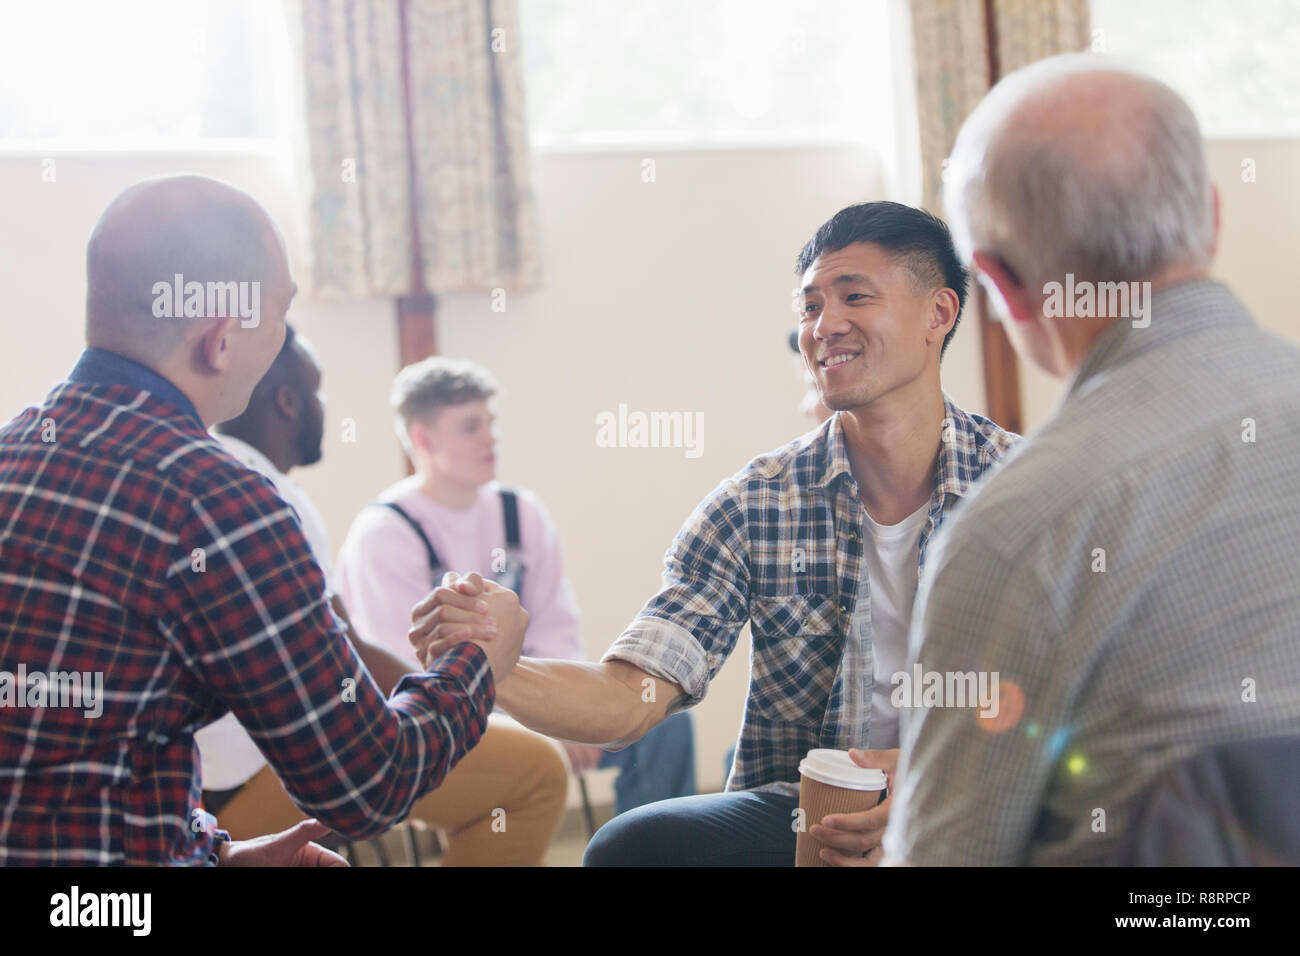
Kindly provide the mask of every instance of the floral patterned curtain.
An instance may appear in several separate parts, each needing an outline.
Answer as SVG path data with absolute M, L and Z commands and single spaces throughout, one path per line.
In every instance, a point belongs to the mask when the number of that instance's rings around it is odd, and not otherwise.
M 923 174 L 924 205 L 938 211 L 943 161 L 948 155 L 962 123 L 990 87 L 990 39 L 994 40 L 992 51 L 997 68 L 997 78 L 1030 63 L 1055 54 L 1086 49 L 1089 44 L 1089 0 L 910 0 Z
M 400 297 L 412 294 L 532 288 L 538 278 L 537 237 L 528 174 L 528 153 L 515 0 L 306 0 L 300 5 L 309 149 L 313 183 L 310 207 L 314 292 L 322 298 Z

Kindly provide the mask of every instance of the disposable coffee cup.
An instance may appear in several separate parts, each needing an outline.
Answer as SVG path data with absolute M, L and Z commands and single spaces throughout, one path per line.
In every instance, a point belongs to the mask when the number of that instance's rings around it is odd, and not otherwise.
M 826 866 L 819 855 L 825 845 L 808 832 L 814 824 L 820 824 L 824 817 L 831 814 L 860 812 L 878 805 L 886 785 L 886 775 L 882 770 L 862 768 L 852 761 L 847 751 L 831 749 L 812 749 L 798 766 L 801 778 L 799 807 L 801 811 L 799 818 L 803 825 L 797 832 L 796 853 L 796 867 Z

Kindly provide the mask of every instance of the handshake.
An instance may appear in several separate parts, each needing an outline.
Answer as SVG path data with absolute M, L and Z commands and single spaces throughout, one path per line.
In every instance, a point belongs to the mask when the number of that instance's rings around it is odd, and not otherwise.
M 504 680 L 518 661 L 529 619 L 516 594 L 475 573 L 462 576 L 450 571 L 443 576 L 442 584 L 411 610 L 412 626 L 407 636 L 426 671 L 438 657 L 460 643 L 471 642 L 482 648 L 486 655 L 496 683 Z

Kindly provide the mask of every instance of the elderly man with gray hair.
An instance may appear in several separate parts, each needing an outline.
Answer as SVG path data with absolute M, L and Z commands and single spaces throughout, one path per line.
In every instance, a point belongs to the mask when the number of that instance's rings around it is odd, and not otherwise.
M 968 118 L 958 137 L 945 179 L 945 203 L 959 251 L 975 268 L 1020 355 L 1069 384 L 1056 412 L 984 484 L 940 536 L 920 584 L 909 644 L 910 668 L 924 676 L 997 675 L 998 707 L 923 706 L 904 713 L 893 812 L 884 842 L 887 862 L 919 864 L 1085 864 L 1124 861 L 1154 780 L 1193 754 L 1288 734 L 1300 727 L 1300 590 L 1294 578 L 1300 555 L 1300 349 L 1263 331 L 1229 290 L 1208 276 L 1218 232 L 1218 198 L 1209 181 L 1199 128 L 1189 107 L 1167 86 L 1091 54 L 1044 60 L 1005 78 Z

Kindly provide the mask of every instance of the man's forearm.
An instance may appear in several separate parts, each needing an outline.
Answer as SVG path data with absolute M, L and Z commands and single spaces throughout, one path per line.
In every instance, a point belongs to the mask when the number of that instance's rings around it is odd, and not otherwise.
M 511 673 L 498 685 L 497 706 L 522 724 L 539 733 L 560 739 L 617 748 L 633 743 L 681 706 L 686 696 L 677 684 L 654 678 L 626 662 L 593 663 L 559 660 L 522 658 Z

